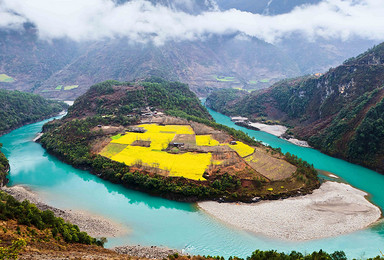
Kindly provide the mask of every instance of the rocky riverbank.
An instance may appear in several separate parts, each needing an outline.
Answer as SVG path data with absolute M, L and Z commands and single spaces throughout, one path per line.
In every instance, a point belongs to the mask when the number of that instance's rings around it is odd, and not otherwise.
M 298 241 L 325 238 L 339 235 L 363 229 L 374 223 L 381 217 L 381 213 L 380 209 L 368 201 L 365 197 L 367 194 L 346 184 L 335 182 L 326 182 L 321 185 L 322 186 L 311 194 L 303 196 L 274 201 L 264 201 L 257 203 L 250 204 L 238 203 L 219 203 L 210 201 L 198 203 L 198 206 L 208 213 L 225 222 L 239 228 L 267 236 L 284 240 Z
M 142 246 L 138 245 L 136 246 L 125 246 L 117 247 L 113 248 L 114 251 L 120 254 L 130 255 L 133 256 L 141 258 L 154 259 L 164 259 L 171 255 L 177 254 L 181 254 L 181 252 L 176 250 L 162 247 L 152 246 Z

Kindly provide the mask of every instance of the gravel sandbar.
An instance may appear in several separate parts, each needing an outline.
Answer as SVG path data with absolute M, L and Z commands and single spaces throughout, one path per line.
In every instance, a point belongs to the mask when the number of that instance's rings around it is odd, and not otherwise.
M 262 201 L 258 203 L 249 204 L 239 203 L 221 203 L 210 201 L 197 203 L 199 207 L 215 217 L 238 228 L 257 233 L 267 236 L 284 240 L 297 241 L 316 239 L 335 236 L 363 229 L 376 222 L 381 216 L 381 212 L 379 208 L 369 202 L 365 197 L 366 193 L 343 183 L 333 182 L 328 181 L 322 184 L 320 188 L 316 190 L 311 194 L 300 197 L 290 198 L 284 200 L 268 201 Z

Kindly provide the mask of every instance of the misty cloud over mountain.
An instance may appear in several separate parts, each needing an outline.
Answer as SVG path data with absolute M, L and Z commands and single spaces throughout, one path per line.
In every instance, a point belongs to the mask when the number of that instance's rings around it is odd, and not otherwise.
M 134 42 L 152 42 L 156 44 L 162 44 L 169 40 L 192 40 L 203 39 L 212 35 L 224 35 L 238 33 L 245 36 L 256 37 L 270 43 L 274 43 L 293 34 L 300 34 L 312 41 L 318 38 L 346 40 L 355 37 L 373 40 L 384 40 L 384 6 L 382 0 L 325 0 L 317 4 L 296 6 L 291 12 L 275 15 L 258 14 L 236 9 L 220 10 L 218 3 L 211 1 L 174 0 L 171 5 L 165 1 L 156 1 L 134 0 L 127 2 L 119 2 L 108 0 L 49 0 L 0 0 L 0 28 L 22 28 L 22 23 L 29 22 L 35 24 L 42 39 L 49 39 L 67 38 L 77 41 L 99 40 L 114 38 L 127 37 Z M 195 8 L 197 3 L 204 7 Z

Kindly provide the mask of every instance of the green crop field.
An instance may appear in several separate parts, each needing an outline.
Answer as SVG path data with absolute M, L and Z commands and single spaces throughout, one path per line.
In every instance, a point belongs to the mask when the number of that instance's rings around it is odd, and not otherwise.
M 64 86 L 64 90 L 67 90 L 65 91 L 70 90 L 80 87 L 78 86 L 80 85 L 71 85 L 69 86 Z
M 5 74 L 0 74 L 0 82 L 2 82 L 11 83 L 15 81 L 13 78 Z
M 232 82 L 236 80 L 236 78 L 235 77 L 225 76 L 215 76 L 215 78 L 217 81 L 224 82 Z

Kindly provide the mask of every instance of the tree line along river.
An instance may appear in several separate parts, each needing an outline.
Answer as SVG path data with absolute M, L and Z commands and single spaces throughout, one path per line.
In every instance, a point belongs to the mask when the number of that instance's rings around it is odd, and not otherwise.
M 127 227 L 129 231 L 125 236 L 108 238 L 107 247 L 129 244 L 152 245 L 181 249 L 194 254 L 208 255 L 235 256 L 244 257 L 250 255 L 252 251 L 259 249 L 263 250 L 272 249 L 280 251 L 293 251 L 310 252 L 321 249 L 331 252 L 338 250 L 344 250 L 348 257 L 355 257 L 360 258 L 377 256 L 384 247 L 384 227 L 381 223 L 367 229 L 345 235 L 330 238 L 300 242 L 289 242 L 265 237 L 236 229 L 217 220 L 198 209 L 196 204 L 171 201 L 130 190 L 103 180 L 86 171 L 78 170 L 50 155 L 38 144 L 32 141 L 46 120 L 19 128 L 6 135 L 0 137 L 0 141 L 3 145 L 3 151 L 9 159 L 11 168 L 9 185 L 23 185 L 28 187 L 38 194 L 49 205 L 60 208 L 84 211 L 110 219 Z M 371 201 L 382 209 L 384 208 L 384 176 L 365 168 L 323 154 L 316 150 L 297 146 L 264 132 L 250 130 L 236 125 L 225 115 L 209 110 L 211 114 L 217 122 L 243 131 L 263 142 L 274 147 L 280 147 L 284 153 L 289 152 L 296 155 L 312 164 L 318 169 L 331 172 L 353 186 L 369 193 Z

